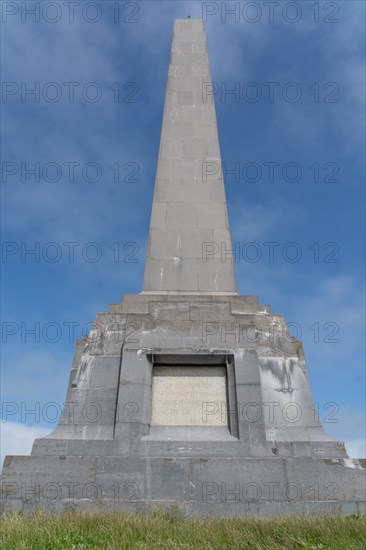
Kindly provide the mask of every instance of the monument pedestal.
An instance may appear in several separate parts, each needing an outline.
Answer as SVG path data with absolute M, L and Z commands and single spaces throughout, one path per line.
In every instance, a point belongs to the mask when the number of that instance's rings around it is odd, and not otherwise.
M 260 306 L 256 297 L 140 294 L 136 296 L 125 296 L 121 304 L 112 305 L 110 313 L 98 314 L 95 325 L 88 338 L 78 342 L 64 410 L 60 424 L 50 436 L 36 440 L 30 457 L 6 457 L 3 473 L 4 511 L 29 511 L 38 508 L 54 512 L 74 508 L 89 510 L 143 510 L 150 509 L 177 510 L 185 514 L 244 515 L 277 515 L 293 513 L 333 513 L 356 514 L 365 510 L 365 461 L 348 459 L 343 442 L 335 441 L 326 435 L 316 415 L 309 389 L 301 343 L 289 336 L 284 318 L 270 314 L 268 306 Z M 154 372 L 165 368 L 173 390 L 177 383 L 185 400 L 184 368 L 189 372 L 187 378 L 190 384 L 193 366 L 208 377 L 197 376 L 195 397 L 186 401 L 191 425 L 177 426 L 178 418 L 171 414 L 171 401 L 181 409 L 185 402 L 167 399 L 166 410 L 158 403 L 157 419 L 174 425 L 152 425 L 151 416 L 154 405 Z M 210 383 L 210 368 L 217 376 L 218 366 L 225 374 L 226 395 L 217 400 L 200 400 L 199 385 Z M 178 369 L 179 377 L 174 376 L 174 368 Z

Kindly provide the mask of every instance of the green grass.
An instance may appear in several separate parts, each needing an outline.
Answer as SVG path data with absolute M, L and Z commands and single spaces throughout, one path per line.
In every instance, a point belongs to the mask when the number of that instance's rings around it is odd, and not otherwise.
M 0 545 L 2 550 L 15 549 L 34 550 L 81 549 L 151 549 L 178 550 L 195 549 L 199 550 L 250 549 L 286 550 L 293 549 L 324 550 L 366 550 L 366 516 L 334 517 L 325 515 L 317 517 L 299 517 L 276 519 L 245 518 L 239 519 L 203 519 L 185 520 L 173 514 L 154 513 L 148 514 L 130 515 L 126 513 L 96 514 L 70 512 L 65 514 L 51 515 L 39 513 L 28 515 L 10 515 L 2 518 L 0 529 Z

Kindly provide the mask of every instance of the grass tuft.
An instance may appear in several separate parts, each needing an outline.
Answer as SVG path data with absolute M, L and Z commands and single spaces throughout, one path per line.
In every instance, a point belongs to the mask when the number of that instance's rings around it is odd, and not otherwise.
M 124 512 L 102 513 L 69 512 L 62 514 L 48 514 L 38 512 L 28 515 L 9 515 L 2 518 L 0 529 L 0 543 L 2 550 L 62 550 L 116 549 L 183 550 L 193 549 L 202 550 L 219 550 L 232 549 L 237 550 L 366 550 L 366 516 L 351 516 L 347 517 L 323 515 L 316 517 L 258 518 L 242 518 L 220 519 L 214 518 L 184 519 L 173 513 L 169 514 L 157 512 L 141 514 L 129 514 Z

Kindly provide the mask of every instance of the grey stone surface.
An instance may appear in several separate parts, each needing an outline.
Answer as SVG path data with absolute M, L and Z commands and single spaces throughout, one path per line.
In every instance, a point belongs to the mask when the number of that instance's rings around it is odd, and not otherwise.
M 269 306 L 259 304 L 257 296 L 238 296 L 235 292 L 233 262 L 229 254 L 224 262 L 215 256 L 203 262 L 201 254 L 202 242 L 221 241 L 230 251 L 230 238 L 221 168 L 202 182 L 202 162 L 220 162 L 215 112 L 213 98 L 202 102 L 202 84 L 210 81 L 203 22 L 193 20 L 177 20 L 175 24 L 145 274 L 144 289 L 140 295 L 126 295 L 106 313 L 98 313 L 91 334 L 77 342 L 63 413 L 59 425 L 50 435 L 34 441 L 31 457 L 6 457 L 2 474 L 2 508 L 3 512 L 30 511 L 38 508 L 49 511 L 61 511 L 70 509 L 143 511 L 150 509 L 177 510 L 186 515 L 218 515 L 222 516 L 338 513 L 355 514 L 365 511 L 365 461 L 349 459 L 343 443 L 329 437 L 314 414 L 302 344 L 289 336 L 285 318 L 271 313 Z M 212 366 L 226 373 L 226 395 L 202 393 L 202 417 L 211 420 L 198 426 L 154 426 L 152 420 L 153 369 L 163 365 L 178 371 Z M 199 392 L 193 390 L 184 396 L 187 409 L 198 404 Z M 173 389 L 179 396 L 179 385 Z M 166 400 L 172 406 L 170 394 Z
M 3 510 L 8 513 L 20 511 L 26 512 L 38 509 L 58 512 L 76 508 L 93 511 L 112 511 L 117 509 L 137 512 L 149 509 L 176 510 L 186 515 L 217 515 L 221 516 L 250 515 L 277 516 L 303 513 L 316 515 L 323 512 L 334 514 L 356 514 L 364 511 L 364 469 L 353 461 L 276 458 L 232 458 L 174 457 L 136 457 L 132 459 L 120 457 L 78 456 L 32 456 L 28 457 L 10 457 L 6 459 L 7 476 L 2 485 Z
M 202 93 L 211 82 L 203 21 L 197 21 L 193 28 L 187 21 L 182 24 L 176 21 L 174 27 L 172 48 L 157 170 L 143 291 L 179 291 L 226 292 L 235 293 L 235 282 L 233 261 L 221 262 L 220 257 L 205 263 L 206 243 L 214 243 L 219 246 L 224 243 L 231 247 L 224 186 L 222 177 L 220 152 L 214 102 L 212 96 Z M 209 162 L 214 169 L 206 168 Z M 215 178 L 212 182 L 212 171 Z

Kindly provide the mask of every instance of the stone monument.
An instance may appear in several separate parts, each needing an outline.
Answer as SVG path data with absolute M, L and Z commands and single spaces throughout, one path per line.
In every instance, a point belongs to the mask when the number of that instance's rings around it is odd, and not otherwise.
M 7 456 L 2 473 L 3 512 L 35 510 L 59 511 L 74 508 L 92 510 L 117 510 L 175 509 L 185 514 L 243 515 L 248 514 L 274 515 L 307 512 L 315 514 L 322 512 L 352 514 L 365 510 L 365 461 L 349 459 L 343 443 L 327 437 L 317 417 L 310 392 L 302 344 L 289 336 L 284 318 L 259 303 L 256 296 L 239 296 L 236 291 L 229 227 L 212 88 L 203 21 L 189 19 L 175 21 L 143 288 L 139 295 L 126 295 L 106 313 L 99 313 L 88 337 L 77 342 L 64 409 L 59 425 L 51 434 L 34 442 L 31 456 Z

